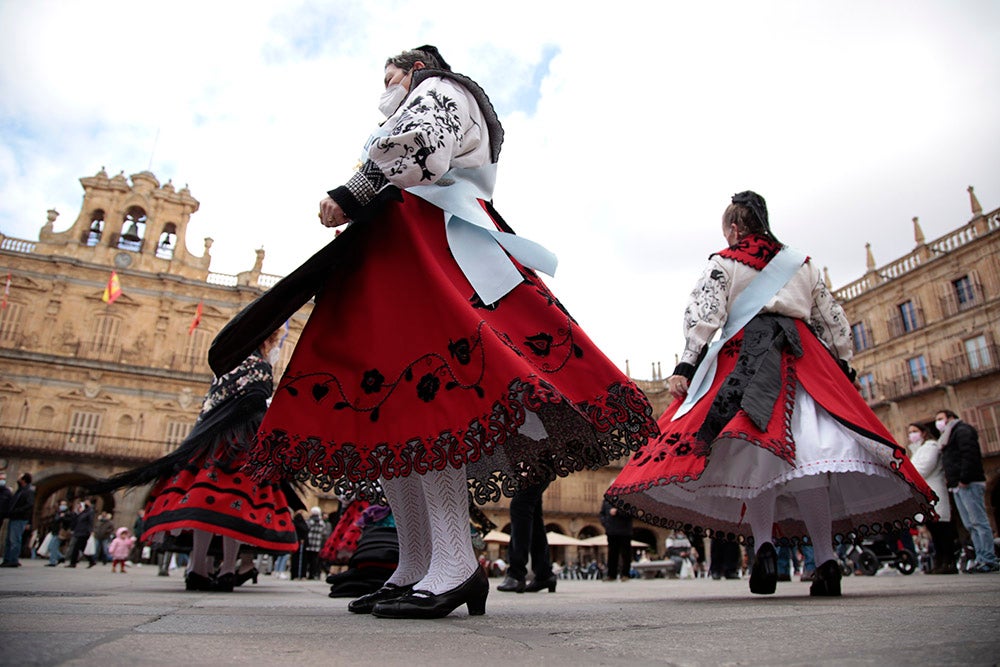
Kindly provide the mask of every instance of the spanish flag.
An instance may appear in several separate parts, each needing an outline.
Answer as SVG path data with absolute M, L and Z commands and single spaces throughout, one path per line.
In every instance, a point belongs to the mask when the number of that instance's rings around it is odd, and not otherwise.
M 102 301 L 110 305 L 122 294 L 122 291 L 119 279 L 116 272 L 112 271 L 110 278 L 102 296 Z
M 203 303 L 200 301 L 197 306 L 196 312 L 193 320 L 189 328 L 188 335 L 191 335 L 195 329 L 200 323 L 202 317 L 203 307 Z

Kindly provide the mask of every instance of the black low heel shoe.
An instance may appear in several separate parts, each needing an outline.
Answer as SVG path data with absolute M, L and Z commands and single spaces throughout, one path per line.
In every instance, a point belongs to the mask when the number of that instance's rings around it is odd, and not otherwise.
M 252 569 L 242 573 L 235 573 L 233 583 L 234 587 L 242 586 L 247 581 L 252 579 L 253 583 L 257 585 L 259 572 L 256 567 L 252 568 Z
M 547 588 L 549 593 L 553 593 L 556 591 L 557 581 L 558 581 L 555 575 L 551 575 L 547 578 L 539 579 L 538 578 L 534 579 L 525 586 L 524 591 L 527 592 L 537 592 Z
M 750 591 L 755 594 L 775 594 L 778 577 L 777 570 L 777 554 L 772 544 L 768 542 L 762 545 L 756 554 L 749 582 Z
M 352 601 L 348 605 L 348 610 L 353 613 L 362 614 L 370 614 L 377 603 L 393 600 L 408 594 L 413 588 L 412 584 L 402 586 L 398 586 L 390 583 L 386 583 L 376 591 L 360 597 Z M 334 593 L 331 590 L 330 597 L 334 597 Z
M 454 589 L 438 595 L 422 590 L 414 590 L 401 598 L 377 603 L 371 613 L 375 616 L 381 618 L 412 619 L 432 619 L 445 617 L 462 604 L 467 604 L 469 616 L 485 615 L 485 604 L 490 588 L 486 573 L 478 566 L 475 572 L 462 584 Z
M 525 592 L 526 588 L 525 580 L 508 575 L 506 576 L 501 584 L 497 586 L 497 590 L 501 592 L 510 592 L 521 593 Z
M 227 573 L 219 576 L 213 583 L 211 590 L 215 592 L 232 592 L 234 587 L 235 579 L 235 575 L 232 573 Z
M 842 574 L 839 564 L 834 560 L 828 560 L 819 566 L 815 571 L 814 578 L 810 587 L 810 596 L 825 596 L 832 597 L 841 596 L 841 584 Z
M 211 578 L 200 575 L 190 571 L 185 577 L 185 589 L 189 591 L 210 591 L 215 589 L 213 587 L 214 583 Z

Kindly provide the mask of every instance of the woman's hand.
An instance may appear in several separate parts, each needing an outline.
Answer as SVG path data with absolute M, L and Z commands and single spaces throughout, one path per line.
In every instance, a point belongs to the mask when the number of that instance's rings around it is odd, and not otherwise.
M 674 397 L 679 398 L 684 397 L 687 393 L 689 384 L 686 377 L 679 375 L 673 375 L 667 378 L 667 384 L 668 390 Z
M 319 216 L 322 224 L 327 227 L 335 227 L 343 225 L 349 222 L 349 220 L 340 206 L 331 197 L 326 197 L 320 203 L 320 211 Z

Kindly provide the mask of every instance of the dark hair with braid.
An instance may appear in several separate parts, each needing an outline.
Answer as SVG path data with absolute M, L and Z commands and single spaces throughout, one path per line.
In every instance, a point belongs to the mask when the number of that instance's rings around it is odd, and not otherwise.
M 740 237 L 750 234 L 755 234 L 766 237 L 775 243 L 781 245 L 770 229 L 765 199 L 753 191 L 746 191 L 732 196 L 732 202 L 726 209 L 723 215 L 723 222 L 728 225 L 736 225 Z
M 429 68 L 450 70 L 451 68 L 441 55 L 437 48 L 431 45 L 425 45 L 415 49 L 407 50 L 397 55 L 387 59 L 385 65 L 393 65 L 407 72 L 411 70 L 416 62 L 420 61 Z

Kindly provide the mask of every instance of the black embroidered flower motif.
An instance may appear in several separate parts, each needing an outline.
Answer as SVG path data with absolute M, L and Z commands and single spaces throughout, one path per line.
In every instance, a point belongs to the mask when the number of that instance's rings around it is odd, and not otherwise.
M 532 351 L 536 356 L 544 357 L 549 355 L 553 337 L 547 333 L 541 332 L 525 339 L 525 343 Z
M 690 443 L 686 441 L 679 443 L 673 453 L 678 456 L 683 456 L 688 454 L 692 452 L 692 447 Z
M 235 510 L 240 511 L 242 507 L 242 500 L 238 499 L 231 503 L 230 507 Z
M 432 374 L 425 374 L 418 383 L 417 388 L 417 395 L 422 401 L 429 402 L 434 399 L 440 387 L 440 380 Z
M 471 347 L 468 338 L 462 338 L 456 341 L 449 341 L 448 349 L 452 357 L 456 359 L 461 365 L 466 365 L 470 363 L 471 355 Z
M 362 389 L 368 394 L 376 393 L 381 390 L 385 379 L 383 375 L 376 369 L 372 369 L 365 372 L 361 384 Z

